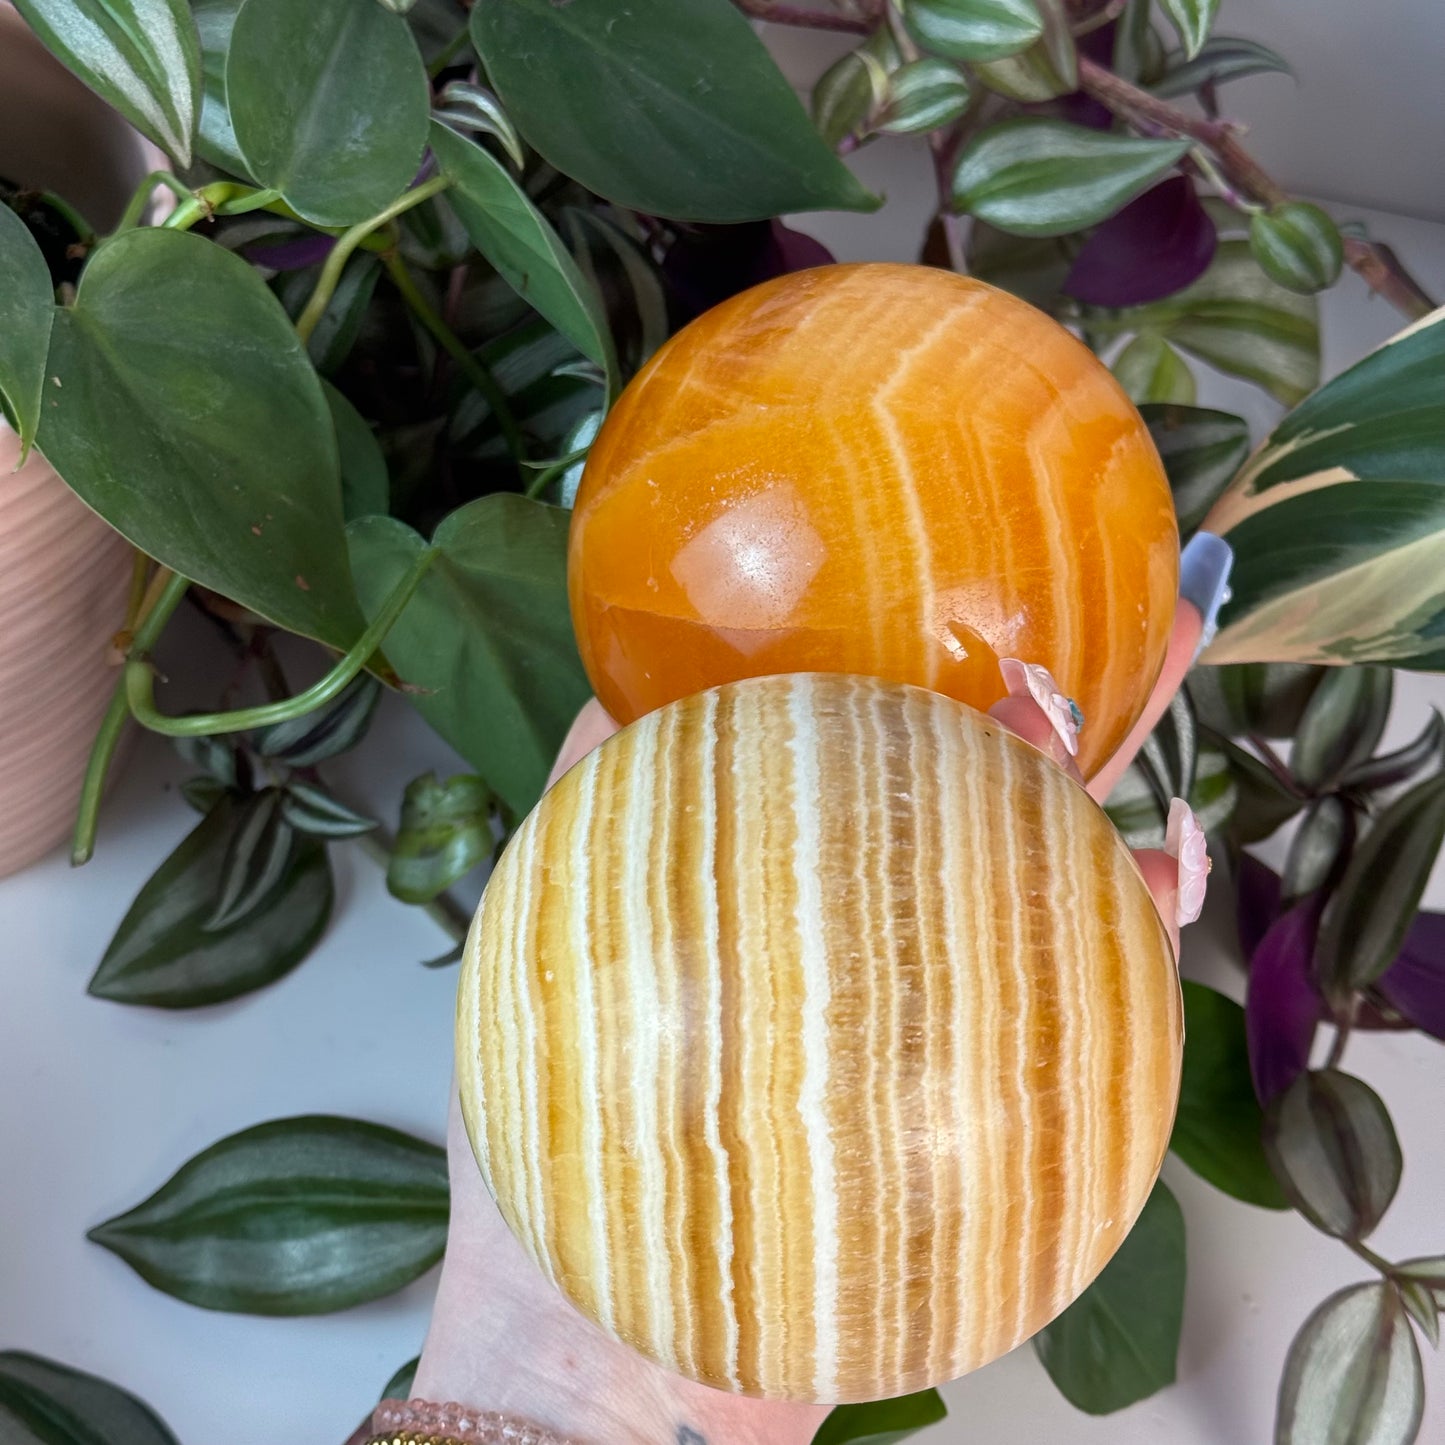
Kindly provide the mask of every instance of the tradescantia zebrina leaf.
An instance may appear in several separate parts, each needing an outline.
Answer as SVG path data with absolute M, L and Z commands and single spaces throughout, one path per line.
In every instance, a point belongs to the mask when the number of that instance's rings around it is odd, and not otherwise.
M 1153 93 L 1162 98 L 1188 94 L 1206 85 L 1217 85 L 1227 81 L 1261 73 L 1293 74 L 1286 61 L 1274 51 L 1254 41 L 1231 37 L 1218 36 L 1208 40 L 1191 60 L 1177 53 L 1169 58 L 1167 71 L 1152 87 Z
M 41 415 L 46 361 L 54 310 L 52 281 L 44 256 L 27 225 L 0 200 L 0 316 L 0 416 L 11 421 L 21 442 L 19 461 L 23 461 L 33 440 Z
M 200 106 L 201 69 L 199 43 L 187 0 L 16 0 L 17 8 L 49 50 L 147 136 L 184 166 L 190 164 L 192 139 Z
M 1042 102 L 1078 90 L 1077 53 L 1065 0 L 1035 0 L 1043 25 L 1042 35 L 1025 49 L 1003 59 L 975 63 L 972 71 L 988 88 L 1011 98 L 1026 102 Z
M 305 1116 L 271 1121 L 222 1139 L 182 1166 L 159 1190 L 133 1209 L 90 1230 L 88 1237 L 121 1257 L 153 1286 L 175 1297 L 209 1309 L 265 1315 L 303 1315 L 335 1311 L 391 1293 L 425 1272 L 441 1258 L 448 1218 L 449 1197 L 445 1150 L 396 1130 L 360 1120 L 330 1116 Z
M 1106 218 L 1175 165 L 1188 149 L 1188 141 L 1153 140 L 1099 132 L 1061 121 L 1039 117 L 1023 117 L 999 122 L 976 135 L 960 154 L 953 177 L 952 194 L 955 207 L 1017 236 L 1053 236 L 1091 225 Z
M 406 21 L 375 3 L 361 4 L 353 0 L 246 0 L 234 23 L 225 68 L 225 94 L 237 144 L 258 183 L 277 189 L 300 215 L 321 226 L 349 226 L 372 216 L 400 195 L 417 172 L 427 138 L 429 89 L 423 62 Z
M 1445 573 L 1445 449 L 1445 315 L 1444 308 L 1412 326 L 1310 397 L 1287 416 L 1212 509 L 1205 525 L 1228 536 L 1236 554 L 1232 599 L 1222 614 L 1220 633 L 1205 656 L 1210 663 L 1278 659 L 1327 663 L 1370 661 L 1437 666 L 1445 638 L 1445 604 L 1440 579 Z
M 99 1377 L 28 1352 L 9 1350 L 0 1352 L 0 1438 L 8 1445 L 177 1445 L 176 1437 L 150 1407 L 130 1393 Z
M 1228 413 L 1185 405 L 1146 403 L 1139 408 L 1168 476 L 1183 542 L 1189 540 L 1249 452 L 1248 426 L 1243 418 Z
M 1244 239 L 1221 240 L 1207 272 L 1188 287 L 1163 300 L 1091 317 L 1087 325 L 1103 331 L 1155 331 L 1179 348 L 1228 373 L 1254 382 L 1289 405 L 1308 395 L 1319 380 L 1319 334 L 1317 305 L 1313 297 L 1299 295 L 1276 284 L 1260 269 Z
M 1331 1296 L 1311 1314 L 1291 1345 L 1280 1387 L 1275 1445 L 1340 1445 L 1368 1441 L 1370 1445 L 1409 1445 L 1417 1439 L 1424 1408 L 1424 1383 L 1420 1355 L 1399 1292 L 1387 1281 L 1352 1286 Z
M 522 136 L 552 165 L 610 201 L 645 213 L 682 220 L 728 222 L 764 219 L 791 211 L 841 208 L 871 210 L 878 204 L 823 142 L 764 45 L 729 0 L 633 0 L 628 4 L 555 4 L 550 0 L 489 0 L 471 10 L 471 34 L 501 100 Z
M 1198 55 L 1213 24 L 1219 0 L 1160 0 L 1161 7 L 1178 33 L 1186 55 L 1191 60 Z
M 1042 33 L 1043 23 L 1034 0 L 907 0 L 903 7 L 905 24 L 918 43 L 935 54 L 959 60 L 979 61 L 997 59 L 1017 53 L 1035 41 Z
M 1164 338 L 1154 333 L 1143 333 L 1133 339 L 1111 363 L 1111 370 L 1130 399 L 1137 404 L 1169 404 L 1191 408 L 1196 397 L 1196 383 L 1189 366 Z
M 1055 1384 L 1073 1405 L 1091 1414 L 1110 1413 L 1153 1394 L 1175 1380 L 1185 1281 L 1185 1236 L 1182 1211 L 1170 1190 L 1159 1180 L 1124 1243 L 1087 1290 L 1034 1339 L 1036 1351 Z
M 440 552 L 388 638 L 388 655 L 412 691 L 409 700 L 441 735 L 457 749 L 515 814 L 524 815 L 537 800 L 565 731 L 590 692 L 573 641 L 565 581 L 568 512 L 511 494 L 492 494 L 457 509 L 440 524 L 430 544 Z M 393 518 L 365 517 L 351 524 L 348 535 L 361 596 L 368 609 L 378 608 L 426 544 L 412 528 Z
M 831 1411 L 813 1438 L 811 1445 L 892 1445 L 911 1438 L 919 1431 L 946 1418 L 947 1411 L 941 1396 L 932 1388 L 911 1394 L 874 1402 L 839 1406 Z
M 495 851 L 497 844 L 491 826 L 492 794 L 479 777 L 464 774 L 440 783 L 432 772 L 411 781 L 403 799 L 401 823 L 387 868 L 387 890 L 404 902 L 420 904 L 434 899 Z
M 181 574 L 236 601 L 286 629 L 347 649 L 365 628 L 346 565 L 335 433 L 321 385 L 286 315 L 258 273 L 237 255 L 194 234 L 143 227 L 114 237 L 97 249 L 82 278 L 74 305 L 56 311 L 48 369 L 39 445 L 73 491 L 140 549 Z

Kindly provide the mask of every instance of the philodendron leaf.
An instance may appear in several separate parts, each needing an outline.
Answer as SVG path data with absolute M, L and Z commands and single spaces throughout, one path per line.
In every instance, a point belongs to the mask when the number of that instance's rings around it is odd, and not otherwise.
M 1184 408 L 1192 408 L 1196 395 L 1195 378 L 1187 363 L 1162 336 L 1155 333 L 1143 333 L 1133 339 L 1113 361 L 1110 369 L 1132 401 L 1138 404 L 1170 404 Z
M 521 135 L 553 166 L 614 203 L 649 214 L 691 221 L 736 222 L 816 209 L 872 209 L 878 204 L 824 143 L 762 43 L 729 0 L 633 0 L 627 5 L 555 4 L 550 0 L 491 0 L 471 10 L 471 34 L 493 84 Z
M 1198 55 L 1206 40 L 1215 18 L 1219 0 L 1160 0 L 1161 7 L 1177 31 L 1186 55 L 1191 60 Z
M 573 640 L 565 583 L 568 512 L 511 494 L 492 494 L 456 510 L 439 526 L 431 542 L 441 552 L 387 639 L 388 654 L 411 688 L 410 701 L 442 736 L 454 746 L 513 811 L 524 815 L 538 798 L 565 731 L 590 693 Z M 353 522 L 349 530 L 353 561 L 364 605 L 378 608 L 426 544 L 415 531 L 395 519 L 372 517 Z
M 82 278 L 74 306 L 56 311 L 53 336 L 39 441 L 47 457 L 81 499 L 145 553 L 283 627 L 346 649 L 364 628 L 346 562 L 335 433 L 318 379 L 281 306 L 254 270 L 240 257 L 194 234 L 144 227 L 115 237 L 98 248 Z
M 874 1402 L 838 1406 L 831 1411 L 813 1438 L 811 1445 L 892 1445 L 912 1437 L 919 1431 L 946 1418 L 947 1411 L 941 1396 L 932 1388 L 915 1393 Z
M 1444 308 L 1412 326 L 1314 394 L 1288 415 L 1212 509 L 1206 525 L 1228 536 L 1235 549 L 1234 598 L 1226 607 L 1208 661 L 1232 662 L 1269 658 L 1322 662 L 1376 661 L 1408 664 L 1439 652 L 1445 613 L 1438 580 L 1445 565 L 1445 504 L 1439 479 L 1445 475 L 1445 410 L 1438 401 L 1445 370 L 1445 313 Z
M 1399 1294 L 1387 1281 L 1352 1286 L 1331 1296 L 1311 1314 L 1290 1347 L 1280 1388 L 1275 1434 L 1276 1445 L 1342 1445 L 1368 1441 L 1370 1445 L 1411 1445 L 1417 1438 L 1424 1407 L 1424 1380 L 1418 1349 Z
M 1185 1013 L 1185 1043 L 1180 1095 L 1170 1147 L 1193 1170 L 1221 1190 L 1245 1202 L 1273 1209 L 1288 1208 L 1288 1202 L 1271 1172 L 1262 1144 L 1263 1114 L 1250 1083 L 1244 1011 L 1236 1002 L 1203 985 L 1187 981 L 1182 984 Z
M 1327 914 L 1318 944 L 1317 967 L 1325 991 L 1339 995 L 1376 981 L 1396 957 L 1418 909 L 1434 862 L 1445 840 L 1445 772 L 1439 772 L 1416 784 L 1382 811 L 1356 847 Z
M 139 129 L 183 166 L 190 164 L 193 133 L 200 108 L 201 72 L 199 43 L 187 0 L 16 0 L 17 8 L 52 53 Z
M 46 260 L 28 226 L 0 200 L 0 310 L 0 417 L 9 420 L 21 439 L 18 463 L 23 462 L 35 435 L 41 415 L 43 386 L 54 307 L 53 287 Z
M 548 221 L 531 202 L 520 185 L 489 151 L 435 122 L 431 128 L 431 146 L 443 173 L 454 182 L 448 199 L 479 251 L 528 303 L 587 356 L 604 369 L 615 384 L 616 360 L 602 305 Z
M 258 730 L 252 736 L 252 748 L 262 757 L 274 758 L 292 767 L 311 767 L 352 748 L 365 736 L 381 694 L 380 685 L 364 674 L 351 683 L 331 702 L 316 710 Z
M 88 1237 L 118 1255 L 158 1290 L 208 1309 L 267 1315 L 304 1315 L 335 1311 L 394 1292 L 426 1271 L 442 1256 L 450 1202 L 444 1149 L 398 1131 L 361 1120 L 328 1116 L 305 1116 L 271 1121 L 222 1139 L 182 1166 L 159 1190 L 133 1209 L 90 1230 Z
M 1233 414 L 1186 405 L 1147 403 L 1139 408 L 1163 463 L 1173 495 L 1182 541 L 1187 541 L 1202 522 L 1210 507 L 1235 475 L 1249 451 L 1248 429 L 1244 419 Z
M 1228 373 L 1249 379 L 1286 404 L 1297 402 L 1317 385 L 1319 377 L 1319 336 L 1317 306 L 1312 297 L 1301 296 L 1276 284 L 1261 270 L 1243 239 L 1220 240 L 1211 264 L 1199 281 L 1163 300 L 1109 314 L 1121 330 L 1156 330 L 1175 345 Z
M 207 926 L 217 911 L 231 843 L 245 815 L 246 801 L 223 793 L 207 815 L 145 883 L 120 925 L 87 989 L 93 995 L 118 1002 L 170 1008 L 185 1008 L 220 1002 L 259 988 L 282 976 L 303 959 L 323 933 L 333 904 L 332 878 L 324 846 L 309 838 L 297 839 L 284 871 L 260 905 L 220 929 Z
M 25 1351 L 0 1350 L 0 1438 L 8 1445 L 178 1445 L 176 1438 L 159 1416 L 135 1396 L 102 1378 Z
M 1393 1200 L 1402 1172 L 1402 1156 L 1390 1116 L 1379 1096 L 1362 1081 L 1338 1070 L 1328 1069 L 1303 1073 L 1289 1088 L 1271 1100 L 1265 1115 L 1264 1146 L 1277 1179 L 1297 1210 L 1326 1234 L 1352 1241 L 1362 1240 L 1371 1233 Z
M 1329 669 L 1313 693 L 1300 719 L 1290 759 L 1290 770 L 1305 789 L 1319 790 L 1336 781 L 1345 771 L 1371 757 L 1384 731 L 1393 695 L 1393 675 L 1390 668 L 1364 665 Z
M 432 772 L 413 780 L 407 787 L 402 806 L 401 822 L 387 871 L 387 886 L 392 895 L 411 904 L 428 903 L 494 852 L 497 843 L 491 827 L 492 794 L 479 777 L 464 774 L 440 783 Z
M 906 26 L 917 42 L 937 55 L 972 61 L 998 59 L 1021 51 L 1040 37 L 1044 25 L 1034 0 L 906 0 L 903 11 Z
M 1075 230 L 1101 221 L 1173 167 L 1188 149 L 1188 141 L 1154 140 L 1096 131 L 1053 119 L 1026 117 L 998 122 L 974 136 L 959 156 L 951 187 L 955 206 L 1004 231 L 1023 236 L 1052 236 Z
M 225 71 L 225 90 L 237 142 L 253 176 L 262 185 L 278 189 L 300 215 L 318 225 L 347 226 L 363 221 L 397 198 L 417 172 L 426 141 L 430 104 L 426 71 L 407 22 L 376 4 L 345 0 L 247 0 L 235 21 Z
M 332 416 L 338 447 L 343 514 L 348 521 L 358 516 L 387 514 L 390 503 L 390 484 L 387 463 L 374 433 L 349 400 L 331 383 L 323 381 L 323 388 Z
M 1170 1190 L 1160 1181 L 1155 1184 L 1141 1214 L 1116 1254 L 1085 1292 L 1034 1339 L 1036 1351 L 1056 1386 L 1072 1404 L 1090 1414 L 1108 1414 L 1153 1394 L 1175 1380 L 1185 1281 L 1185 1238 L 1183 1214 Z
M 191 8 L 200 43 L 202 72 L 201 108 L 196 135 L 196 148 L 201 157 L 222 170 L 246 180 L 252 179 L 236 139 L 225 91 L 225 66 L 236 17 L 245 0 L 191 0 Z
M 1162 99 L 1190 93 L 1208 85 L 1214 85 L 1253 74 L 1274 72 L 1293 75 L 1286 61 L 1274 51 L 1254 41 L 1230 37 L 1217 36 L 1206 41 L 1191 60 L 1177 53 L 1170 58 L 1166 72 L 1152 87 L 1153 93 Z

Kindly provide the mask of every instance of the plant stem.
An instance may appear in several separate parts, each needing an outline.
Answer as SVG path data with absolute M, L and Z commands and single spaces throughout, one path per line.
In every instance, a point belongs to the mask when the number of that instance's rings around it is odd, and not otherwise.
M 529 498 L 537 498 L 547 486 L 572 466 L 586 458 L 591 446 L 579 448 L 545 466 L 539 468 L 537 473 L 525 489 L 524 495 Z
M 324 313 L 335 291 L 346 263 L 357 248 L 371 234 L 389 221 L 428 200 L 448 187 L 450 180 L 444 176 L 435 176 L 405 193 L 376 215 L 352 227 L 341 235 L 326 260 L 314 291 L 296 324 L 296 329 L 303 342 L 308 341 Z
M 487 402 L 496 418 L 512 457 L 520 462 L 526 455 L 526 442 L 505 395 L 489 368 L 460 340 L 421 292 L 400 256 L 393 250 L 384 257 L 384 266 L 402 298 L 425 328 L 457 365 Z
M 129 712 L 125 681 L 123 674 L 117 684 L 92 746 L 83 782 L 72 839 L 71 860 L 73 866 L 82 866 L 93 855 L 100 803 L 106 777 Z M 140 606 L 129 650 L 143 651 L 152 647 L 167 622 L 184 596 L 190 582 L 162 567 L 153 579 Z
M 163 185 L 174 193 L 180 203 L 185 204 L 193 199 L 193 191 L 172 173 L 164 170 L 156 170 L 147 175 L 133 194 L 121 217 L 114 234 L 120 234 L 138 225 L 148 206 L 152 195 L 157 186 Z
M 1300 787 L 1284 762 L 1261 735 L 1250 733 L 1246 738 L 1281 786 L 1293 796 L 1303 798 L 1308 796 Z
M 1276 206 L 1290 197 L 1239 143 L 1238 128 L 1228 122 L 1192 116 L 1125 80 L 1086 56 L 1079 56 L 1080 88 L 1126 120 L 1146 123 L 1198 141 L 1212 153 L 1233 185 L 1266 206 Z M 1411 320 L 1420 319 L 1434 308 L 1429 298 L 1387 249 L 1354 237 L 1344 239 L 1345 260 L 1369 285 Z
M 188 737 L 243 731 L 301 717 L 333 699 L 362 671 L 404 609 L 438 552 L 430 547 L 422 552 L 353 647 L 313 686 L 287 700 L 232 712 L 169 717 L 157 711 L 154 701 L 154 671 L 137 645 L 125 667 L 125 693 L 133 716 L 150 730 L 169 736 Z
M 444 893 L 424 904 L 418 905 L 455 943 L 465 942 L 472 919 Z M 371 859 L 385 872 L 389 865 L 395 841 L 394 837 L 379 825 L 370 832 L 357 836 L 354 840 Z
M 1393 1278 L 1395 1273 L 1395 1267 L 1387 1260 L 1371 1249 L 1361 1241 L 1347 1239 L 1343 1241 L 1350 1250 L 1384 1276 L 1388 1278 Z
M 928 141 L 932 155 L 939 202 L 937 214 L 941 225 L 951 269 L 958 274 L 967 274 L 968 269 L 965 245 L 963 220 L 952 207 L 952 178 L 954 147 L 948 137 L 937 131 L 929 133 Z
M 441 50 L 428 68 L 428 77 L 435 79 L 455 58 L 469 40 L 469 24 L 464 24 L 461 28 Z
M 815 10 L 795 4 L 777 3 L 773 0 L 732 0 L 737 8 L 749 17 L 777 24 L 866 35 L 872 32 L 877 22 L 833 12 Z
M 123 626 L 117 640 L 123 651 L 128 651 L 133 639 L 135 628 L 140 619 L 149 591 L 148 587 L 151 559 L 142 549 L 136 548 L 133 555 L 131 583 Z

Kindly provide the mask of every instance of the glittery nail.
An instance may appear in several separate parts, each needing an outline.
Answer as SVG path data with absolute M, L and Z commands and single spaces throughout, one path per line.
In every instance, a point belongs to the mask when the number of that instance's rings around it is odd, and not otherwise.
M 1175 859 L 1178 865 L 1178 886 L 1176 906 L 1176 921 L 1181 927 L 1196 921 L 1202 910 L 1212 863 L 1207 851 L 1207 838 L 1195 814 L 1184 800 L 1175 797 L 1170 803 L 1164 851 Z
M 1078 734 L 1083 724 L 1083 715 L 1075 703 L 1060 691 L 1057 681 L 1046 667 L 1012 658 L 1002 658 L 1000 668 L 1008 692 L 1015 697 L 1029 696 L 1039 706 L 1062 741 L 1070 756 L 1076 756 L 1078 751 Z

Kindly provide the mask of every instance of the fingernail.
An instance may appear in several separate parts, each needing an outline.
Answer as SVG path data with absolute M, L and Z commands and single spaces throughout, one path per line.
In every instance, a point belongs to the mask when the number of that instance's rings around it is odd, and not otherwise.
M 1181 927 L 1194 922 L 1202 910 L 1212 863 L 1207 850 L 1207 840 L 1196 816 L 1185 800 L 1175 798 L 1171 800 L 1167 824 L 1164 851 L 1175 859 L 1178 865 L 1178 887 L 1176 905 L 1176 922 Z
M 1231 595 L 1228 583 L 1234 557 L 1231 545 L 1217 534 L 1199 530 L 1180 553 L 1180 595 L 1199 610 L 1203 618 L 1203 630 L 1195 654 L 1195 659 L 1216 635 L 1219 611 Z
M 1012 658 L 1002 658 L 999 663 L 1007 691 L 1014 697 L 1029 696 L 1039 706 L 1062 741 L 1070 756 L 1076 756 L 1078 751 L 1078 735 L 1085 719 L 1076 704 L 1061 692 L 1055 678 L 1046 667 Z

